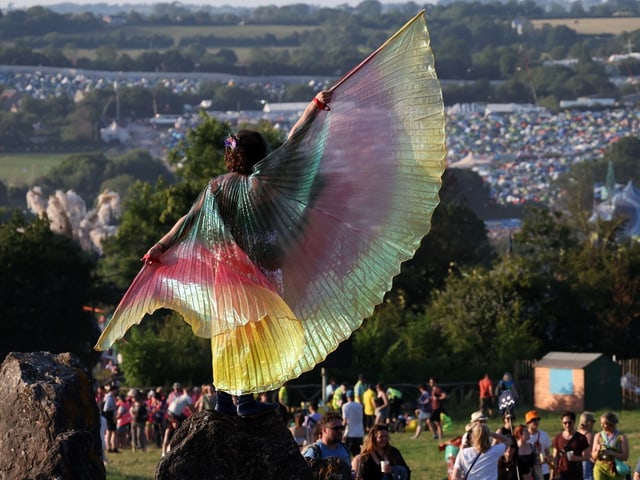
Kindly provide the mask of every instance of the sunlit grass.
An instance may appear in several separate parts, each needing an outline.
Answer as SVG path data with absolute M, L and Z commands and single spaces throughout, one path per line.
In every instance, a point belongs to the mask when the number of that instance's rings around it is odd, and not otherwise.
M 399 449 L 412 470 L 412 480 L 445 480 L 447 475 L 443 452 L 439 451 L 438 447 L 439 441 L 433 439 L 428 431 L 416 440 L 411 439 L 412 432 L 392 433 L 391 443 Z M 159 449 L 153 447 L 146 452 L 138 452 L 124 451 L 118 454 L 109 454 L 110 462 L 107 466 L 107 480 L 152 480 L 155 475 L 155 469 L 161 458 Z M 634 468 L 640 454 L 640 411 L 624 411 L 619 414 L 620 420 L 619 429 L 628 435 L 630 448 L 629 464 Z M 538 411 L 542 419 L 541 427 L 552 437 L 561 431 L 560 412 L 548 412 Z M 454 425 L 452 431 L 446 433 L 444 441 L 461 434 L 468 420 L 468 416 L 458 415 L 454 418 Z M 495 418 L 489 421 L 490 428 L 495 431 L 501 424 L 501 419 Z M 517 421 L 522 421 L 525 409 L 516 411 Z M 603 414 L 599 410 L 596 415 Z

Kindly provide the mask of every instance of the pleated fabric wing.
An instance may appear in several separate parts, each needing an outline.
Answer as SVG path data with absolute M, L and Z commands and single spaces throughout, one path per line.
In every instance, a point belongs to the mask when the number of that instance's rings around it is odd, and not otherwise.
M 382 300 L 402 262 L 411 258 L 429 229 L 431 216 L 437 204 L 445 158 L 444 109 L 424 16 L 421 12 L 333 87 L 331 111 L 322 111 L 281 147 L 256 165 L 251 177 L 230 174 L 212 181 L 190 213 L 184 230 L 157 264 L 143 266 L 96 346 L 105 349 L 145 314 L 163 306 L 180 312 L 198 335 L 212 338 L 214 381 L 218 388 L 236 394 L 271 390 L 313 368 L 356 330 Z

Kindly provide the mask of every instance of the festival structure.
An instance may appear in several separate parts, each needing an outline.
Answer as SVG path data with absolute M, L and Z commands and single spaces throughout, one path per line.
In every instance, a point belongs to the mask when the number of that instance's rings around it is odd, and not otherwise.
M 333 95 L 330 109 L 322 110 L 286 142 L 256 165 L 246 184 L 237 188 L 237 216 L 233 233 L 222 218 L 217 193 L 205 188 L 198 201 L 203 206 L 188 217 L 187 228 L 155 263 L 145 264 L 127 291 L 95 347 L 100 350 L 108 348 L 146 314 L 165 307 L 180 313 L 196 335 L 211 338 L 214 383 L 219 390 L 238 395 L 272 390 L 314 367 L 356 330 L 389 290 L 402 262 L 411 258 L 430 228 L 430 218 L 439 201 L 438 193 L 445 164 L 445 118 L 441 92 L 423 11 L 332 87 Z

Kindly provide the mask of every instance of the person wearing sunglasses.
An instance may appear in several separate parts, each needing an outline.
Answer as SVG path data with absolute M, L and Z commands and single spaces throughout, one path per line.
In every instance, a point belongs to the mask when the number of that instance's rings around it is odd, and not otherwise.
M 556 435 L 553 440 L 553 469 L 555 478 L 562 480 L 583 480 L 582 466 L 581 462 L 590 458 L 590 447 L 587 438 L 575 430 L 576 416 L 573 412 L 567 411 L 562 413 L 561 417 L 562 421 L 562 432 Z
M 321 418 L 316 427 L 319 437 L 317 441 L 304 451 L 303 456 L 309 458 L 318 459 L 322 459 L 330 457 L 336 457 L 348 465 L 351 465 L 351 457 L 349 451 L 342 441 L 345 428 L 342 417 L 336 412 L 329 412 Z

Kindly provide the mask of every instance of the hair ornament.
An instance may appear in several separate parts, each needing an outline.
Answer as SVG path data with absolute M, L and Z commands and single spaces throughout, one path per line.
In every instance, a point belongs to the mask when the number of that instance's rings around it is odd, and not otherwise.
M 224 141 L 224 147 L 229 149 L 234 150 L 237 148 L 238 142 L 238 137 L 235 135 L 229 135 Z

